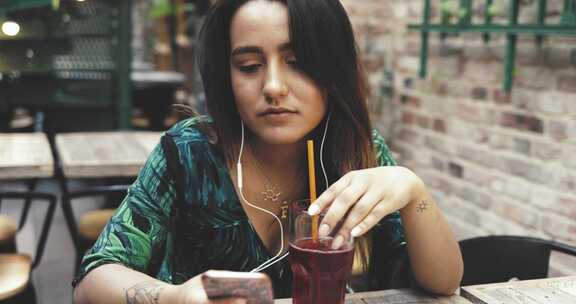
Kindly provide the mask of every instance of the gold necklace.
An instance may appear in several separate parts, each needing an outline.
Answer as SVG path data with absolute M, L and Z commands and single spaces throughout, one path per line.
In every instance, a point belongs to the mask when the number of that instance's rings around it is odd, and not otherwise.
M 258 160 L 254 156 L 251 151 L 250 155 L 251 161 L 256 168 L 259 176 L 264 178 L 268 183 L 268 185 L 265 181 L 264 186 L 265 190 L 261 192 L 263 196 L 264 201 L 269 201 L 275 203 L 279 201 L 282 194 L 282 192 L 278 190 L 278 188 L 264 172 L 261 167 Z M 288 215 L 288 202 L 285 198 L 281 203 L 281 218 L 286 219 Z M 290 191 L 298 184 L 297 179 L 301 177 L 301 171 L 303 170 L 299 170 L 295 180 L 294 184 L 290 185 Z

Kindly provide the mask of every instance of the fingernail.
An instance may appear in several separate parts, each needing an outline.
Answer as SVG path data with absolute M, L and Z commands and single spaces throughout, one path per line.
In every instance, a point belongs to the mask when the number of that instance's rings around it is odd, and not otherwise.
M 320 237 L 325 237 L 329 234 L 330 230 L 330 229 L 329 225 L 325 224 L 321 224 L 318 232 Z
M 333 241 L 331 246 L 333 250 L 339 249 L 342 245 L 344 241 L 344 239 L 342 235 L 338 235 Z
M 356 227 L 351 230 L 351 235 L 354 237 L 356 237 L 360 235 L 361 231 L 362 230 L 358 227 Z
M 312 216 L 317 214 L 319 212 L 319 208 L 318 205 L 314 204 L 310 205 L 310 206 L 308 210 L 308 214 Z

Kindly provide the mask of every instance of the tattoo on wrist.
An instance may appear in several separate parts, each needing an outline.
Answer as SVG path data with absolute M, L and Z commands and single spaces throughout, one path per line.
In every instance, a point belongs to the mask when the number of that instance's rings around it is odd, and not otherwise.
M 137 284 L 131 287 L 126 290 L 126 304 L 158 304 L 159 302 L 160 294 L 163 288 L 158 283 L 151 281 L 145 281 Z
M 416 207 L 416 211 L 419 213 L 424 212 L 427 208 L 427 202 L 424 200 L 422 200 Z

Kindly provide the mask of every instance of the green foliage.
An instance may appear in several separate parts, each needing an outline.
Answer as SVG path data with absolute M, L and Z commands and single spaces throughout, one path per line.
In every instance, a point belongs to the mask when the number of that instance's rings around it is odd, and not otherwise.
M 488 14 L 493 17 L 497 16 L 501 16 L 505 15 L 505 11 L 506 11 L 503 3 L 498 2 L 494 2 L 488 9 Z
M 195 7 L 193 3 L 188 3 L 178 6 L 173 5 L 170 0 L 152 0 L 152 8 L 150 13 L 151 17 L 155 19 L 173 15 L 181 10 L 186 13 L 191 13 L 195 11 Z
M 174 13 L 174 8 L 170 1 L 168 0 L 153 0 L 152 3 L 152 8 L 150 13 L 152 18 L 157 18 L 155 19 L 161 18 L 175 14 Z
M 440 7 L 441 14 L 442 18 L 442 22 L 445 24 L 452 24 L 456 22 L 461 21 L 467 18 L 471 13 L 466 7 L 462 7 L 460 1 L 456 0 L 442 0 Z

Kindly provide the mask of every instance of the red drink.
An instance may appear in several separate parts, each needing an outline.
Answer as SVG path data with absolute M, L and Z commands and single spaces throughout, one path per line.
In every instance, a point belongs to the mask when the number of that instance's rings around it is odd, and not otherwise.
M 315 242 L 309 238 L 296 239 L 295 244 L 290 243 L 290 262 L 293 274 L 293 282 L 292 295 L 294 304 L 344 304 L 345 287 L 351 271 L 354 255 L 353 244 L 345 244 L 339 249 L 335 250 L 331 249 L 332 238 L 325 238 Z

